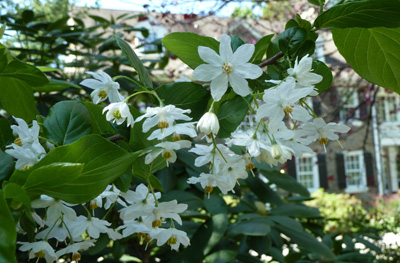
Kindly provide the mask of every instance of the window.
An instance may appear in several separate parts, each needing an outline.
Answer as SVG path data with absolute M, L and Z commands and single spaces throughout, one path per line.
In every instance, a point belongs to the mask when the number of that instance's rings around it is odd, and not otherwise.
M 302 157 L 296 159 L 296 168 L 297 180 L 311 192 L 316 190 L 320 187 L 319 180 L 319 175 L 316 154 L 304 153 L 303 153 Z
M 144 52 L 153 52 L 157 51 L 157 45 L 151 44 L 153 41 L 157 40 L 157 36 L 156 32 L 149 32 L 149 34 L 147 38 L 145 40 L 144 48 Z
M 356 110 L 359 104 L 358 94 L 356 89 L 348 88 L 342 88 L 340 94 L 341 92 L 341 99 L 343 104 L 340 110 L 340 120 L 345 122 L 350 119 L 358 119 L 359 117 L 359 110 Z
M 361 151 L 354 151 L 352 152 L 348 152 L 344 154 L 345 169 L 346 181 L 346 192 L 362 192 L 367 190 L 366 177 L 363 152 Z
M 377 109 L 378 121 L 381 122 L 396 122 L 400 120 L 399 111 L 399 96 L 394 94 L 379 96 L 377 100 Z

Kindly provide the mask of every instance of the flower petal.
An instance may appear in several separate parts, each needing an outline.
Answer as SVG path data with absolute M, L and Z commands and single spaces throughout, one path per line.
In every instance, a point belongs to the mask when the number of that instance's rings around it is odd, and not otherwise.
M 247 81 L 243 78 L 237 75 L 233 72 L 230 74 L 229 75 L 229 81 L 234 91 L 234 92 L 243 97 L 244 97 L 250 94 L 250 89 L 249 89 Z
M 220 43 L 219 50 L 220 56 L 222 60 L 222 62 L 230 62 L 230 60 L 233 54 L 231 46 L 231 39 L 227 34 L 223 34 L 220 39 Z
M 215 66 L 208 64 L 202 64 L 199 66 L 193 71 L 192 76 L 198 80 L 201 81 L 210 81 L 216 78 L 220 75 L 222 74 L 222 68 L 219 66 Z
M 206 62 L 213 65 L 218 66 L 222 66 L 223 63 L 220 56 L 212 49 L 208 47 L 200 46 L 198 48 L 198 52 L 201 59 Z
M 237 64 L 243 64 L 248 62 L 251 58 L 254 52 L 255 48 L 256 47 L 252 44 L 244 44 L 239 47 L 232 56 L 231 60 L 230 61 L 234 66 Z
M 263 72 L 261 68 L 254 64 L 248 63 L 244 63 L 246 64 L 235 65 L 233 69 L 233 72 L 239 76 L 245 78 L 252 79 L 256 79 L 261 76 Z
M 228 85 L 228 78 L 226 74 L 221 74 L 216 78 L 211 81 L 210 90 L 211 88 L 211 94 L 213 98 L 215 101 L 219 101 L 225 93 L 227 91 Z

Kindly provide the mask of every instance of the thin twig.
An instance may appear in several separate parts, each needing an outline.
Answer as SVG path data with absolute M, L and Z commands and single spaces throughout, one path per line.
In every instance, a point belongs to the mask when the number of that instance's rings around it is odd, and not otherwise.
M 123 140 L 124 139 L 123 136 L 119 135 L 121 134 L 118 134 L 111 136 L 106 139 L 112 142 L 115 142 L 119 140 Z
M 274 64 L 278 59 L 284 56 L 284 53 L 282 52 L 280 52 L 278 53 L 272 57 L 263 61 L 262 63 L 258 64 L 258 66 L 262 68 L 268 65 Z
M 372 118 L 372 109 L 376 101 L 376 97 L 379 89 L 379 87 L 375 89 L 373 97 L 370 105 L 369 116 L 368 120 L 367 121 L 366 128 L 366 132 L 363 143 L 363 147 L 361 147 L 365 150 L 366 145 L 369 133 L 369 128 Z M 373 90 L 375 87 L 375 85 L 373 85 L 372 88 Z

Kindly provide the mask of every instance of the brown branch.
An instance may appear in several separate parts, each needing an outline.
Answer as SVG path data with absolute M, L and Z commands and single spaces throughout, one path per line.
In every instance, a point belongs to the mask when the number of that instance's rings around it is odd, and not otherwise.
M 372 109 L 376 101 L 376 97 L 379 90 L 379 87 L 375 89 L 374 93 L 370 106 L 369 115 L 369 119 L 368 117 L 366 128 L 366 132 L 363 143 L 363 149 L 365 152 L 365 146 L 366 148 L 367 141 L 369 134 L 369 128 L 372 118 Z M 374 88 L 377 86 L 373 85 L 372 88 Z
M 110 141 L 112 142 L 115 142 L 119 140 L 123 140 L 124 139 L 120 134 L 116 134 L 116 135 L 111 136 L 106 139 Z
M 284 53 L 282 52 L 280 52 L 278 53 L 272 57 L 268 59 L 265 60 L 259 64 L 257 65 L 262 68 L 268 65 L 274 64 L 278 59 L 284 56 Z

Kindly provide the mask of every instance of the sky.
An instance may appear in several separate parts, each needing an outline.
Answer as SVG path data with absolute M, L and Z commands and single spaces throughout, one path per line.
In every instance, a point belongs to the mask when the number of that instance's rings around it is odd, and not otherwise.
M 156 6 L 160 10 L 163 0 L 97 0 L 101 8 L 110 9 L 130 10 L 141 11 L 147 11 L 143 6 L 147 4 L 152 7 L 152 6 Z M 199 14 L 202 10 L 207 12 L 213 9 L 218 1 L 208 0 L 203 0 L 201 4 L 197 3 L 194 7 L 193 3 L 196 0 L 175 0 L 176 6 L 168 6 L 168 10 L 172 13 L 194 13 Z M 251 7 L 251 1 L 243 3 L 230 3 L 226 4 L 224 8 L 219 11 L 216 15 L 221 16 L 229 16 L 233 13 L 234 8 L 240 5 L 243 7 L 247 6 Z M 86 5 L 91 6 L 95 5 L 96 0 L 77 0 L 77 5 L 82 6 Z

